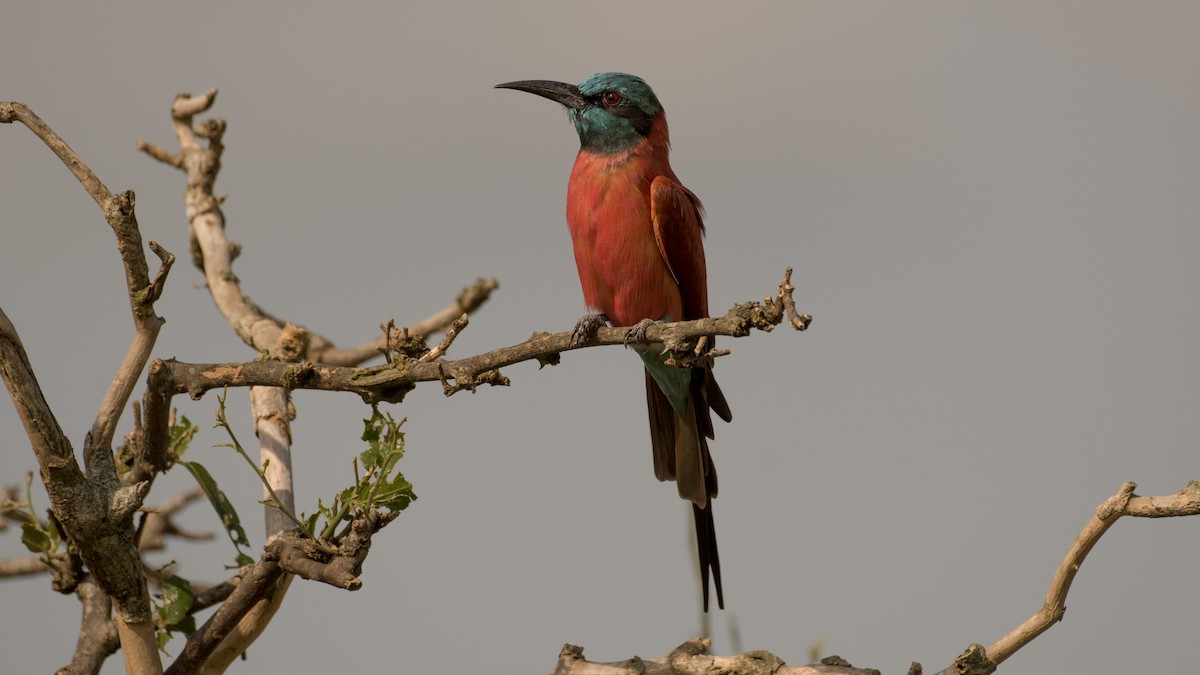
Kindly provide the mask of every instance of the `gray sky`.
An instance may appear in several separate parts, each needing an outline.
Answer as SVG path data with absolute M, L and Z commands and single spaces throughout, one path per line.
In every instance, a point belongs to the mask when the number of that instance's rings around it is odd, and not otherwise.
M 584 310 L 564 221 L 565 184 L 578 141 L 558 105 L 492 85 L 521 78 L 576 81 L 601 70 L 635 72 L 653 85 L 670 118 L 677 174 L 708 206 L 710 302 L 714 312 L 773 291 L 786 265 L 795 265 L 796 303 L 817 318 L 808 334 L 781 331 L 736 341 L 716 371 L 736 416 L 711 446 L 723 481 L 715 508 L 728 610 L 714 614 L 715 651 L 730 652 L 729 624 L 736 619 L 746 649 L 768 649 L 795 664 L 817 638 L 855 664 L 901 673 L 913 659 L 940 669 L 971 642 L 991 643 L 1038 609 L 1054 567 L 1096 505 L 1130 479 L 1143 495 L 1172 493 L 1200 474 L 1195 447 L 1200 365 L 1195 355 L 1200 158 L 1197 5 L 1188 2 L 526 3 L 431 4 L 216 3 L 190 6 L 127 2 L 61 7 L 18 2 L 0 20 L 0 99 L 26 101 L 74 147 L 111 189 L 134 188 L 143 233 L 182 257 L 157 308 L 167 320 L 156 355 L 198 362 L 253 358 L 216 313 L 187 257 L 182 175 L 134 152 L 137 138 L 171 144 L 168 109 L 175 92 L 221 88 L 215 112 L 230 122 L 221 180 L 230 236 L 245 247 L 235 266 L 246 290 L 266 309 L 349 345 L 372 337 L 387 317 L 409 322 L 440 308 L 476 276 L 498 276 L 502 287 L 451 350 L 459 357 L 570 327 Z M 510 367 L 513 386 L 444 398 L 436 385 L 416 391 L 392 414 L 408 416 L 405 473 L 421 498 L 376 541 L 358 594 L 300 582 L 241 671 L 333 671 L 351 660 L 400 672 L 548 672 L 563 642 L 582 644 L 593 660 L 660 655 L 699 630 L 687 505 L 652 475 L 639 359 L 617 347 L 567 354 L 558 368 Z M 60 163 L 24 128 L 0 127 L 0 303 L 19 329 L 51 403 L 78 447 L 132 333 L 118 256 L 99 211 Z M 1076 579 L 1065 620 L 1007 663 L 1006 672 L 1132 673 L 1189 660 L 1196 629 L 1200 520 L 1126 521 L 1105 536 Z M 350 396 L 298 393 L 294 431 L 299 503 L 328 499 L 349 480 L 365 408 Z M 46 672 L 69 661 L 79 606 L 38 579 L 3 583 L 0 650 L 11 672 Z M 203 429 L 191 457 L 208 465 L 262 540 L 255 479 L 209 427 L 217 402 L 177 402 Z M 191 579 L 221 580 L 233 553 L 220 542 L 171 548 Z M 37 466 L 10 405 L 0 405 L 6 484 Z M 246 393 L 230 393 L 231 415 L 244 441 L 252 438 Z M 177 471 L 156 485 L 151 503 L 183 490 L 191 479 Z M 216 530 L 212 510 L 198 504 L 182 520 L 190 528 Z M 0 537 L 0 556 L 24 552 L 12 529 Z

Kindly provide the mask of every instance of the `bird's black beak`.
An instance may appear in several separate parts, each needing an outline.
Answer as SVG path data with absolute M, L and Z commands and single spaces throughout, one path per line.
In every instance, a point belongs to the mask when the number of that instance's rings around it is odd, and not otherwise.
M 527 80 L 510 82 L 496 85 L 496 88 L 508 88 L 528 92 L 557 102 L 571 109 L 580 110 L 589 105 L 588 101 L 582 96 L 577 86 L 561 82 L 542 80 Z

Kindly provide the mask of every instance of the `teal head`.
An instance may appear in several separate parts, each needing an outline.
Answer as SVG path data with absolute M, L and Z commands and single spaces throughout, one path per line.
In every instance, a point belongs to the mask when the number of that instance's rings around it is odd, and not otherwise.
M 497 88 L 506 88 L 529 92 L 557 102 L 565 106 L 579 136 L 583 149 L 602 154 L 615 154 L 628 150 L 649 134 L 655 118 L 662 113 L 661 105 L 650 86 L 639 77 L 622 73 L 599 73 L 588 78 L 577 86 L 560 82 L 541 80 L 516 81 L 497 85 Z

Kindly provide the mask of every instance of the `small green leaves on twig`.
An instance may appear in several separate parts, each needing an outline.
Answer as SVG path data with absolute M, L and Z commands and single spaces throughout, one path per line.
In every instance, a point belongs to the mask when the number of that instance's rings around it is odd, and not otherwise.
M 156 603 L 159 622 L 159 629 L 156 634 L 158 649 L 169 656 L 165 649 L 174 632 L 181 632 L 188 636 L 196 631 L 195 617 L 191 612 L 194 600 L 194 593 L 189 581 L 176 575 L 171 575 L 163 580 L 161 604 Z
M 379 406 L 372 406 L 370 419 L 363 419 L 362 440 L 367 441 L 367 447 L 354 461 L 354 483 L 337 494 L 329 505 L 318 499 L 316 513 L 297 516 L 284 507 L 266 478 L 265 465 L 258 467 L 242 447 L 226 415 L 226 393 L 217 398 L 216 426 L 227 432 L 230 442 L 217 447 L 231 448 L 250 465 L 270 494 L 262 503 L 277 509 L 293 522 L 317 555 L 324 556 L 359 555 L 341 550 L 341 534 L 336 531 L 344 522 L 366 519 L 374 522 L 376 528 L 386 525 L 414 500 L 413 486 L 396 468 L 396 464 L 404 455 L 403 419 L 398 422 L 388 413 L 379 411 Z M 253 561 L 241 551 L 241 546 L 249 545 L 236 512 L 204 467 L 194 462 L 179 461 L 195 477 L 221 518 L 238 553 L 239 567 Z M 180 430 L 178 437 L 183 447 L 192 435 Z M 173 430 L 173 448 L 176 435 Z
M 378 406 L 372 406 L 372 418 L 364 420 L 364 429 L 361 439 L 369 445 L 353 462 L 356 483 L 338 493 L 330 506 L 318 501 L 318 511 L 305 518 L 305 530 L 316 539 L 328 540 L 334 537 L 338 526 L 374 509 L 398 514 L 416 499 L 411 483 L 399 472 L 392 475 L 397 463 L 404 455 L 404 434 L 400 429 L 406 419 L 396 421 L 389 413 L 380 411 Z M 318 535 L 315 527 L 324 518 L 324 526 Z
M 251 545 L 245 532 L 241 525 L 237 511 L 206 468 L 198 462 L 181 460 L 199 429 L 185 416 L 177 423 L 172 425 L 169 433 L 167 454 L 169 461 L 184 466 L 192 475 L 204 493 L 220 519 L 225 530 L 236 550 L 235 567 L 242 567 L 255 561 L 241 549 Z M 217 427 L 224 418 L 224 395 L 221 395 Z M 160 648 L 164 643 L 160 641 Z
M 268 491 L 270 497 L 261 503 L 274 507 L 291 520 L 297 527 L 304 528 L 303 524 L 290 510 L 285 507 L 265 475 L 266 461 L 262 467 L 257 466 L 237 439 L 227 419 L 225 412 L 226 389 L 218 399 L 219 404 L 214 428 L 223 428 L 233 442 L 229 444 L 220 444 L 214 447 L 225 447 L 235 450 L 254 470 Z M 241 562 L 242 556 L 239 549 L 239 565 L 248 564 Z M 230 504 L 229 509 L 236 519 L 236 514 Z M 247 558 L 248 563 L 253 561 Z
M 400 430 L 404 420 L 397 421 L 374 406 L 371 418 L 364 420 L 362 439 L 369 446 L 352 462 L 354 469 L 354 483 L 338 493 L 329 505 L 319 500 L 317 512 L 305 518 L 303 528 L 285 532 L 271 541 L 265 549 L 263 561 L 277 561 L 281 568 L 289 573 L 351 591 L 361 588 L 362 565 L 370 549 L 373 535 L 392 521 L 415 499 L 411 483 L 395 469 L 404 452 L 404 434 Z
M 177 460 L 183 455 L 198 432 L 198 427 L 191 423 L 187 416 L 182 416 L 179 422 L 172 425 L 169 432 L 168 445 L 168 457 Z
M 8 508 L 14 511 L 23 508 L 22 529 L 21 541 L 30 552 L 38 554 L 44 564 L 53 569 L 53 562 L 65 554 L 58 552 L 65 538 L 58 526 L 52 519 L 45 522 L 40 520 L 32 503 L 32 472 L 27 472 L 25 480 L 25 500 L 21 503 L 9 503 Z

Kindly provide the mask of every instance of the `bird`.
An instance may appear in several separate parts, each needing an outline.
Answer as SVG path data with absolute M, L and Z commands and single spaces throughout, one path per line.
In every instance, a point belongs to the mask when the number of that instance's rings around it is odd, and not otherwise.
M 541 96 L 564 106 L 581 142 L 568 182 L 566 218 L 586 307 L 597 312 L 581 318 L 573 334 L 573 344 L 585 340 L 604 324 L 630 327 L 625 341 L 641 342 L 651 323 L 708 318 L 707 273 L 702 239 L 705 231 L 703 206 L 696 195 L 683 186 L 669 164 L 670 137 L 664 109 L 651 87 L 640 77 L 616 72 L 593 74 L 578 85 L 546 80 L 522 80 L 495 85 Z M 659 481 L 675 480 L 680 497 L 692 503 L 704 610 L 709 612 L 710 572 L 719 608 L 725 609 L 712 503 L 718 492 L 717 474 L 707 444 L 714 437 L 711 411 L 728 423 L 733 417 L 708 364 L 689 369 L 668 365 L 660 348 L 633 346 L 644 364 L 654 472 Z

